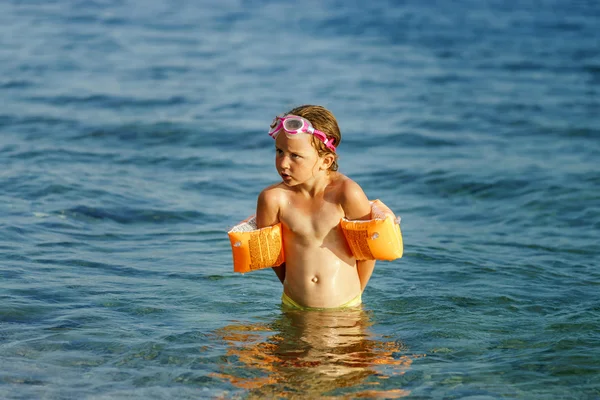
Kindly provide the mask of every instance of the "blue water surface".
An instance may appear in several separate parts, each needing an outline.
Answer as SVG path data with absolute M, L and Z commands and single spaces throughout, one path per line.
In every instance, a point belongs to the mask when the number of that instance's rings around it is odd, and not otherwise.
M 0 395 L 1 399 L 231 398 L 600 399 L 600 391 L 600 3 L 594 0 L 456 1 L 319 1 L 8 0 L 0 2 Z M 258 191 L 277 180 L 272 140 L 265 132 L 274 115 L 306 103 L 326 105 L 337 116 L 342 132 L 339 169 L 359 183 L 370 198 L 380 198 L 401 217 L 406 254 L 400 260 L 378 263 L 358 312 L 290 313 L 280 307 L 281 284 L 270 270 L 234 275 L 227 229 L 254 212 Z

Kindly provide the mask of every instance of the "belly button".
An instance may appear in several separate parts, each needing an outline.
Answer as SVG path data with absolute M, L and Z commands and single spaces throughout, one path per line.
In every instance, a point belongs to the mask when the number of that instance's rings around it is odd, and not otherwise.
M 316 276 L 312 278 L 312 282 L 315 283 L 319 282 L 318 281 L 318 279 Z

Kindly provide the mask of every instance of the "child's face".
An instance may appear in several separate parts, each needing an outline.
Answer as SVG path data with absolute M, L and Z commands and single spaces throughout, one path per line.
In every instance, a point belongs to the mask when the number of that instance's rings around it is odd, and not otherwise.
M 319 173 L 328 169 L 331 163 L 328 156 L 320 157 L 317 151 L 312 144 L 311 136 L 306 134 L 300 134 L 290 140 L 284 133 L 277 136 L 275 143 L 276 151 L 276 168 L 284 183 L 289 186 L 293 186 L 304 183 L 318 176 Z

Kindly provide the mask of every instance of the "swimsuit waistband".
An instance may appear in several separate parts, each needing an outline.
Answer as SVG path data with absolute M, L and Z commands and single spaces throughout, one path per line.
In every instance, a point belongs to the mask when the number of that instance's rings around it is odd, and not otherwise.
M 362 293 L 359 293 L 356 297 L 345 303 L 339 306 L 330 308 L 324 308 L 308 307 L 302 306 L 289 297 L 284 291 L 281 298 L 283 305 L 293 308 L 301 310 L 326 310 L 347 308 L 356 307 L 362 305 Z

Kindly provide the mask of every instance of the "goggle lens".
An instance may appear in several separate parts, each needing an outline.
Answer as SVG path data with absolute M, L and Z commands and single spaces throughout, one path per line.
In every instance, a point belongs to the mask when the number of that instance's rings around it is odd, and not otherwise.
M 294 118 L 290 118 L 285 120 L 284 125 L 284 129 L 287 131 L 291 131 L 295 134 L 297 130 L 298 131 L 303 128 L 304 124 L 302 120 Z

